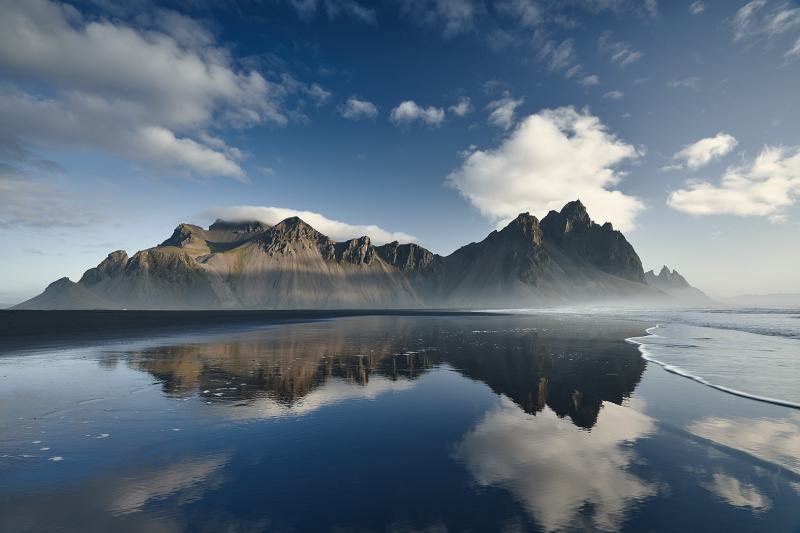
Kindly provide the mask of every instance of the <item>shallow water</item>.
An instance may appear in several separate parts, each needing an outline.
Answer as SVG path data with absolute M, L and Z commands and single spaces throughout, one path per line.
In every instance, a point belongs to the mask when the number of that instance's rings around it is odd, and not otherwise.
M 511 311 L 520 314 L 547 315 L 555 312 L 566 316 L 631 318 L 657 325 L 647 329 L 647 334 L 633 337 L 628 340 L 638 346 L 646 359 L 662 366 L 669 371 L 722 391 L 764 401 L 800 408 L 800 308 L 721 308 L 655 309 L 599 307 L 550 310 L 524 309 Z
M 72 340 L 57 347 L 7 351 L 0 358 L 0 531 L 44 530 L 187 531 L 322 531 L 717 530 L 798 531 L 800 521 L 800 411 L 728 395 L 674 375 L 646 361 L 626 338 L 640 336 L 653 324 L 606 318 L 544 316 L 360 317 L 271 326 L 252 325 L 227 332 L 186 331 L 163 338 L 151 333 L 126 339 Z

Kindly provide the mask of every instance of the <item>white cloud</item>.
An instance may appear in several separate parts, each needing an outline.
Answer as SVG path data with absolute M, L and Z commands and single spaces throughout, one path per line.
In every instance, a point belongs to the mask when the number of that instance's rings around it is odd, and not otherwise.
M 702 14 L 705 11 L 706 7 L 705 3 L 701 0 L 696 0 L 690 4 L 689 10 L 691 14 L 696 15 Z
M 338 108 L 339 113 L 345 118 L 356 121 L 363 119 L 374 119 L 378 113 L 378 108 L 371 102 L 354 97 L 351 96 L 345 103 L 341 104 Z
M 103 495 L 112 497 L 110 509 L 113 514 L 126 514 L 140 511 L 149 502 L 164 499 L 179 493 L 190 499 L 199 498 L 206 491 L 221 485 L 223 477 L 222 472 L 232 453 L 226 452 L 218 454 L 180 460 L 163 469 L 146 470 L 125 478 L 124 482 Z
M 596 75 L 587 75 L 580 80 L 578 84 L 585 86 L 594 86 L 599 84 L 601 79 Z
M 516 109 L 524 102 L 524 98 L 514 99 L 507 95 L 503 98 L 491 102 L 485 107 L 489 112 L 488 120 L 489 124 L 500 127 L 507 130 L 515 124 L 516 120 Z
M 215 44 L 213 36 L 195 21 L 171 12 L 159 12 L 155 17 L 140 16 L 143 26 L 139 28 L 107 19 L 87 20 L 72 6 L 41 0 L 19 2 L 3 1 L 0 22 L 0 69 L 10 84 L 0 91 L 0 130 L 9 130 L 27 141 L 105 150 L 132 159 L 203 174 L 221 174 L 241 179 L 244 173 L 232 152 L 209 145 L 188 135 L 214 125 L 244 127 L 259 123 L 286 124 L 290 118 L 282 108 L 288 93 L 299 90 L 316 101 L 324 101 L 329 93 L 316 84 L 308 87 L 286 77 L 272 83 L 255 70 L 240 69 L 229 51 Z M 36 95 L 18 88 L 39 85 Z M 140 156 L 134 146 L 145 146 L 145 154 Z M 159 149 L 166 143 L 170 149 Z
M 685 146 L 678 152 L 674 155 L 674 159 L 683 161 L 690 169 L 696 169 L 706 165 L 715 159 L 720 158 L 729 153 L 737 146 L 738 142 L 732 135 L 723 132 L 719 132 L 716 136 L 702 139 L 694 143 Z
M 686 188 L 673 191 L 668 198 L 668 205 L 680 211 L 695 215 L 730 214 L 742 216 L 765 216 L 774 221 L 781 221 L 784 217 L 784 211 L 796 202 L 800 194 L 800 149 L 790 149 L 782 147 L 765 147 L 751 164 L 729 167 L 716 185 L 706 181 L 688 183 Z
M 622 176 L 615 168 L 623 162 L 638 157 L 637 150 L 610 133 L 598 118 L 585 111 L 577 111 L 572 106 L 543 111 L 529 116 L 496 148 L 491 150 L 474 150 L 466 154 L 464 163 L 447 177 L 447 183 L 455 188 L 485 216 L 500 226 L 526 210 L 543 217 L 550 209 L 561 209 L 567 202 L 578 198 L 587 206 L 590 213 L 598 222 L 610 221 L 622 231 L 633 229 L 635 217 L 644 207 L 642 202 L 615 189 Z
M 535 47 L 537 51 L 537 60 L 546 65 L 547 69 L 553 72 L 563 72 L 566 78 L 570 79 L 581 74 L 583 67 L 578 61 L 573 39 L 567 39 L 560 42 L 556 40 L 547 38 L 547 34 L 544 30 L 540 29 L 534 32 L 533 38 Z
M 778 465 L 800 476 L 800 414 L 791 411 L 787 418 L 777 419 L 749 418 L 722 418 L 708 417 L 695 421 L 688 427 L 688 431 L 702 438 L 750 455 L 763 461 Z
M 771 45 L 779 38 L 792 31 L 800 28 L 800 7 L 792 7 L 788 4 L 782 4 L 769 12 L 764 9 L 769 3 L 765 0 L 753 0 L 739 9 L 730 21 L 734 34 L 734 41 L 746 41 L 751 43 L 759 41 L 763 41 Z M 785 53 L 786 57 L 794 55 L 794 49 L 799 49 L 796 45 Z
M 710 482 L 702 484 L 702 486 L 722 499 L 730 505 L 743 508 L 748 508 L 758 511 L 764 511 L 769 509 L 772 505 L 770 499 L 766 496 L 752 484 L 743 482 L 732 476 L 715 471 Z
M 456 116 L 462 117 L 470 113 L 472 109 L 471 101 L 469 97 L 464 96 L 459 99 L 458 103 L 451 106 L 447 109 Z
M 784 54 L 787 58 L 788 57 L 800 56 L 800 38 L 799 36 L 793 47 Z
M 637 477 L 630 468 L 640 460 L 630 445 L 653 431 L 652 419 L 627 408 L 604 402 L 597 424 L 589 431 L 582 431 L 547 408 L 533 416 L 526 413 L 508 399 L 502 398 L 499 407 L 489 412 L 455 447 L 455 457 L 464 463 L 477 484 L 483 487 L 501 487 L 507 489 L 541 525 L 545 531 L 575 530 L 579 529 L 618 530 L 624 522 L 625 512 L 635 500 L 639 502 L 658 493 L 657 487 Z
M 318 231 L 336 241 L 345 241 L 365 235 L 369 236 L 374 244 L 382 244 L 396 240 L 402 242 L 417 242 L 416 237 L 402 232 L 392 232 L 375 225 L 356 225 L 328 218 L 321 214 L 316 212 L 286 208 L 266 206 L 249 206 L 244 205 L 214 208 L 203 213 L 204 218 L 219 219 L 230 221 L 260 221 L 269 225 L 274 225 L 287 218 L 298 217 L 313 227 Z
M 421 26 L 439 29 L 445 38 L 450 38 L 454 36 L 471 30 L 481 9 L 479 4 L 472 0 L 399 0 L 401 11 Z
M 639 60 L 643 57 L 643 53 L 634 49 L 630 43 L 619 41 L 614 41 L 612 31 L 606 31 L 601 36 L 598 41 L 599 50 L 608 55 L 612 63 L 614 63 L 624 68 Z
M 408 100 L 401 103 L 391 111 L 390 120 L 397 125 L 407 125 L 417 121 L 436 127 L 441 126 L 445 118 L 445 114 L 443 109 L 430 106 L 425 109 L 412 100 Z
M 603 96 L 603 97 L 607 99 L 618 100 L 623 98 L 624 97 L 624 93 L 618 90 L 614 90 L 606 92 Z

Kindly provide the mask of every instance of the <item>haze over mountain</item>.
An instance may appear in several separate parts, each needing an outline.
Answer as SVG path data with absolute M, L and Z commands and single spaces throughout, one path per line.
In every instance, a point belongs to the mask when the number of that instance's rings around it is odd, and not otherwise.
M 592 221 L 581 201 L 572 201 L 559 212 L 551 211 L 541 220 L 524 212 L 502 229 L 490 233 L 484 240 L 464 246 L 447 256 L 439 256 L 418 245 L 393 242 L 375 247 L 367 236 L 336 243 L 297 217 L 288 218 L 273 226 L 255 221 L 217 221 L 207 229 L 181 223 L 162 244 L 129 256 L 123 251 L 114 251 L 96 267 L 87 270 L 77 283 L 63 277 L 50 285 L 42 294 L 17 306 L 22 309 L 76 309 L 99 308 L 156 309 L 223 309 L 485 307 L 507 308 L 582 302 L 654 301 L 679 303 L 678 296 L 703 294 L 680 278 L 680 294 L 649 273 L 645 275 L 639 257 L 626 238 L 609 223 L 600 225 Z
M 711 300 L 700 290 L 690 285 L 686 279 L 676 270 L 671 271 L 665 264 L 657 275 L 651 270 L 645 273 L 645 282 L 649 285 L 662 291 L 688 304 L 708 304 Z

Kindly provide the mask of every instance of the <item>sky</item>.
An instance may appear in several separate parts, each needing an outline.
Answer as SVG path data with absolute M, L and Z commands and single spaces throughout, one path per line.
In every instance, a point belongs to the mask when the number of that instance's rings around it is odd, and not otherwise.
M 611 221 L 632 242 L 647 270 L 667 265 L 713 296 L 800 291 L 800 2 L 775 0 L 496 0 L 196 0 L 192 2 L 0 0 L 0 303 L 14 303 L 34 295 L 63 275 L 75 280 L 115 249 L 133 252 L 159 244 L 182 222 L 207 225 L 217 218 L 262 220 L 272 223 L 296 214 L 336 240 L 368 234 L 374 242 L 414 241 L 442 255 L 478 240 L 526 210 L 539 218 L 579 197 L 597 222 Z

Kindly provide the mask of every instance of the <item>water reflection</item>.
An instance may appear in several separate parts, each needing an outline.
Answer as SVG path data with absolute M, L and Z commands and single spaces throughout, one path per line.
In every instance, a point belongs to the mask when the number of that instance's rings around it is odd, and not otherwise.
M 408 531 L 659 530 L 667 522 L 672 530 L 797 530 L 796 504 L 800 495 L 800 416 L 782 409 L 736 410 L 746 400 L 738 398 L 725 411 L 696 399 L 691 386 L 708 395 L 719 394 L 647 364 L 623 339 L 640 333 L 640 326 L 620 322 L 540 317 L 363 317 L 209 336 L 121 345 L 0 359 L 0 406 L 0 449 L 0 530 L 80 530 L 90 523 L 96 530 L 131 531 L 265 531 Z M 667 417 L 678 397 L 691 404 L 691 416 Z
M 299 414 L 349 398 L 373 398 L 386 391 L 408 389 L 416 378 L 437 365 L 448 364 L 468 377 L 484 383 L 515 402 L 524 411 L 534 415 L 547 407 L 560 417 L 569 417 L 578 427 L 589 428 L 595 426 L 603 402 L 621 403 L 635 388 L 646 365 L 636 350 L 619 343 L 622 332 L 613 338 L 607 330 L 586 331 L 579 339 L 561 322 L 544 320 L 539 328 L 520 327 L 522 319 L 513 317 L 492 319 L 493 330 L 484 330 L 486 319 L 416 319 L 367 317 L 330 323 L 298 324 L 205 343 L 160 346 L 119 355 L 134 368 L 148 372 L 161 382 L 164 390 L 171 395 L 199 394 L 209 403 L 236 405 L 233 417 Z
M 748 454 L 755 458 L 787 469 L 791 475 L 800 476 L 800 413 L 792 412 L 788 417 L 779 419 L 769 419 L 705 417 L 691 423 L 688 429 L 691 433 L 720 445 Z
M 652 419 L 611 403 L 604 404 L 602 417 L 591 431 L 573 431 L 565 420 L 559 418 L 548 408 L 535 417 L 526 413 L 513 403 L 504 398 L 497 409 L 490 411 L 456 447 L 455 456 L 466 464 L 477 483 L 482 486 L 500 486 L 508 489 L 547 530 L 588 528 L 610 530 L 618 529 L 632 503 L 657 494 L 658 487 L 640 479 L 628 469 L 640 459 L 631 446 L 652 432 L 654 425 Z
M 136 473 L 114 488 L 110 495 L 111 500 L 108 507 L 112 514 L 126 514 L 142 510 L 148 503 L 181 494 L 181 501 L 177 504 L 184 504 L 200 499 L 206 491 L 219 487 L 223 479 L 222 470 L 229 459 L 230 453 L 179 460 L 165 467 Z
M 714 472 L 711 477 L 711 480 L 701 485 L 730 505 L 742 508 L 748 508 L 756 512 L 768 510 L 772 505 L 770 499 L 766 496 L 754 485 L 746 482 L 741 481 L 735 477 L 721 472 Z

